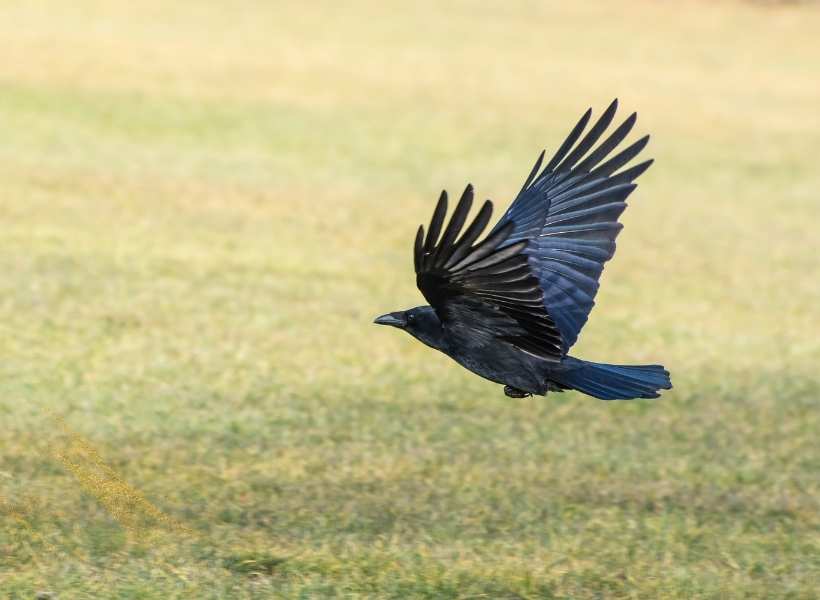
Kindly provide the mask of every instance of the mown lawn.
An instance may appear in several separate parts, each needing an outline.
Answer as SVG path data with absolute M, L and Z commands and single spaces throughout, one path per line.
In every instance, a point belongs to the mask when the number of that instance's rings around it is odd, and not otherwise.
M 820 584 L 820 167 L 820 10 L 817 5 L 749 3 L 386 3 L 303 4 L 84 1 L 0 4 L 0 597 L 27 598 L 46 590 L 61 598 L 815 598 Z M 672 371 L 675 389 L 656 402 L 605 403 L 572 393 L 516 401 L 400 333 L 370 325 L 374 315 L 422 303 L 412 276 L 411 243 L 418 223 L 426 221 L 442 186 L 457 194 L 468 180 L 503 206 L 513 197 L 541 147 L 553 149 L 587 105 L 599 111 L 615 96 L 640 115 L 636 134 L 652 133 L 648 154 L 657 160 L 631 199 L 617 256 L 605 271 L 598 305 L 573 353 L 610 362 L 662 362 Z

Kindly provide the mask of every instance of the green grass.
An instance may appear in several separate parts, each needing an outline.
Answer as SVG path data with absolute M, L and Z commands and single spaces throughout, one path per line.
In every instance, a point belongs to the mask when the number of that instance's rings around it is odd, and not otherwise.
M 338 4 L 85 2 L 7 3 L 0 6 L 0 236 L 0 596 L 158 598 L 814 598 L 820 585 L 820 294 L 819 45 L 820 12 L 815 5 L 615 3 L 570 7 L 564 3 L 354 3 L 341 12 Z M 417 224 L 427 219 L 442 186 L 457 194 L 468 181 L 504 206 L 517 190 L 541 147 L 553 148 L 588 104 L 600 111 L 613 96 L 640 115 L 637 134 L 653 134 L 648 154 L 657 160 L 631 201 L 615 260 L 607 266 L 598 303 L 574 353 L 593 360 L 665 363 L 676 386 L 658 402 L 604 403 L 572 393 L 516 401 L 408 337 L 369 324 L 376 314 L 422 303 L 412 277 L 411 243 Z

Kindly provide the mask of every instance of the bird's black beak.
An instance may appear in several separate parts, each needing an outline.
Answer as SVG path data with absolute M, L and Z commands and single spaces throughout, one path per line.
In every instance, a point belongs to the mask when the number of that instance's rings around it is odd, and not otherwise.
M 402 312 L 393 312 L 380 316 L 374 320 L 374 324 L 387 325 L 399 328 L 404 328 L 406 324 L 406 320 Z

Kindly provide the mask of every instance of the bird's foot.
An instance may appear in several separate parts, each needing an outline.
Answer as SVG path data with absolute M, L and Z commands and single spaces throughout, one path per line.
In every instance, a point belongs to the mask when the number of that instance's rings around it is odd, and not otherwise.
M 531 396 L 532 394 L 505 384 L 504 391 L 505 395 L 512 398 L 523 398 Z

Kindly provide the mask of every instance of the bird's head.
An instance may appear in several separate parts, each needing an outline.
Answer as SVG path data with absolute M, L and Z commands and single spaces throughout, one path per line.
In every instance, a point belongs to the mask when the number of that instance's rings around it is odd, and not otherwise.
M 443 334 L 441 323 L 431 306 L 420 306 L 406 310 L 388 313 L 376 318 L 374 324 L 387 325 L 401 329 L 428 345 L 438 349 L 442 349 L 443 339 Z

